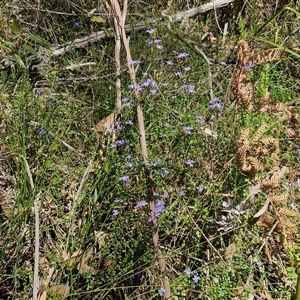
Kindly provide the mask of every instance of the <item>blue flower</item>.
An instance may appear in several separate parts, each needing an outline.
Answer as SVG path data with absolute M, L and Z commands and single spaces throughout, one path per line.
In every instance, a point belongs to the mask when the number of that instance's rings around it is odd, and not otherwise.
M 186 268 L 184 271 L 185 274 L 189 276 L 192 272 L 190 268 Z
M 43 128 L 41 128 L 39 132 L 39 135 L 44 135 L 48 132 Z
M 223 108 L 223 104 L 219 98 L 215 97 L 213 98 L 211 98 L 209 102 L 209 109 L 211 110 L 217 108 L 215 109 L 222 110 Z
M 191 159 L 189 159 L 185 161 L 185 164 L 189 166 L 190 167 L 194 167 L 194 165 L 195 161 Z
M 184 67 L 185 72 L 186 71 L 190 71 L 191 69 L 191 67 L 187 66 L 188 67 Z
M 162 161 L 160 160 L 162 159 L 159 159 L 155 162 L 150 162 L 149 165 L 150 167 L 159 165 L 159 163 L 160 165 Z
M 169 60 L 165 62 L 169 65 L 173 65 L 174 63 L 171 61 Z
M 193 85 L 188 84 L 190 85 L 184 85 L 183 88 L 187 90 L 188 93 L 195 93 L 196 91 L 195 90 L 195 86 Z
M 158 200 L 155 205 L 154 211 L 154 215 L 149 217 L 148 220 L 150 222 L 156 220 L 157 220 L 157 219 L 165 210 L 165 203 L 163 201 L 159 200 Z
M 202 116 L 197 116 L 196 119 L 196 123 L 202 124 L 203 122 L 204 124 L 204 117 Z
M 158 291 L 159 295 L 162 297 L 165 295 L 166 289 L 162 288 L 161 287 Z
M 205 189 L 204 187 L 199 186 L 197 187 L 196 188 L 199 193 L 203 193 Z
M 134 164 L 131 162 L 126 162 L 125 164 L 126 166 L 131 168 L 131 166 L 132 168 Z
M 184 125 L 183 130 L 185 133 L 186 134 L 191 135 L 192 134 L 191 130 L 193 130 L 193 128 L 189 126 L 185 126 Z
M 156 45 L 156 48 L 160 50 L 162 50 L 164 47 L 161 45 Z
M 188 56 L 188 53 L 183 52 L 179 52 L 181 53 L 178 53 L 177 58 L 180 58 L 178 59 L 184 58 Z
M 185 193 L 182 189 L 179 193 L 179 195 L 180 197 L 185 195 Z
M 80 27 L 80 22 L 79 21 L 75 21 L 74 24 L 76 27 Z
M 124 145 L 128 142 L 125 140 L 116 140 L 115 142 L 116 146 L 117 146 L 119 147 Z
M 132 65 L 138 64 L 141 62 L 137 60 L 132 60 L 126 63 L 127 68 L 128 67 Z
M 37 94 L 41 94 L 45 91 L 41 88 L 38 88 L 35 90 Z
M 181 77 L 182 75 L 182 73 L 180 72 L 174 72 L 174 75 L 178 77 Z
M 119 214 L 119 210 L 118 209 L 114 209 L 113 212 L 113 216 L 118 216 Z
M 123 183 L 125 183 L 129 181 L 129 176 L 127 175 L 120 177 L 120 181 Z
M 153 28 L 155 29 L 149 29 L 144 32 L 147 34 L 152 35 L 155 31 L 157 29 Z
M 140 208 L 148 205 L 147 201 L 143 200 L 142 201 L 138 201 L 136 205 L 137 207 L 141 207 Z
M 200 276 L 197 274 L 195 274 L 192 279 L 194 283 L 198 283 L 200 279 Z

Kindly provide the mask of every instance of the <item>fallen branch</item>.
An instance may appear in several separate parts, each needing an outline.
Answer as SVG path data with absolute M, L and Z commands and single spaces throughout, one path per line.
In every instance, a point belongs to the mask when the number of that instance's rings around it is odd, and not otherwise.
M 138 31 L 143 30 L 157 24 L 158 23 L 164 21 L 165 17 L 169 19 L 166 21 L 173 23 L 180 22 L 185 19 L 191 18 L 211 10 L 220 8 L 226 6 L 235 1 L 236 0 L 216 0 L 209 3 L 204 4 L 198 7 L 194 8 L 169 16 L 165 14 L 165 12 L 162 13 L 162 18 L 150 18 L 139 22 L 134 25 L 135 26 L 129 25 L 124 26 L 125 32 L 129 32 L 133 30 Z M 75 39 L 74 41 L 70 42 L 63 46 L 59 46 L 58 48 L 53 48 L 51 55 L 54 56 L 59 56 L 63 54 L 73 48 L 81 48 L 85 47 L 90 43 L 96 42 L 109 36 L 114 38 L 114 29 L 109 29 L 105 31 L 99 31 L 92 34 L 79 39 Z

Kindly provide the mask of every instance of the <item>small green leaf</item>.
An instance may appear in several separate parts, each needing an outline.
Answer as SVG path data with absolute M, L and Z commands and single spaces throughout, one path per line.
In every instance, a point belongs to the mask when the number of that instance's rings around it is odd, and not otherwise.
M 93 22 L 96 22 L 101 24 L 105 24 L 106 22 L 106 20 L 100 16 L 93 16 L 93 18 L 92 16 L 90 20 Z
M 13 21 L 12 24 L 12 29 L 15 34 L 19 34 L 21 30 L 21 25 L 15 21 Z
M 30 34 L 27 34 L 27 38 L 36 42 L 42 46 L 48 49 L 50 49 L 51 45 L 50 43 L 41 37 L 33 34 L 32 33 L 28 33 Z
M 23 44 L 22 47 L 24 51 L 29 53 L 37 57 L 38 55 L 37 51 L 32 47 L 31 46 L 27 44 Z
M 22 59 L 17 55 L 13 55 L 13 56 L 8 55 L 3 57 L 11 61 L 13 61 L 17 63 L 18 63 L 19 66 L 25 69 L 26 67 Z

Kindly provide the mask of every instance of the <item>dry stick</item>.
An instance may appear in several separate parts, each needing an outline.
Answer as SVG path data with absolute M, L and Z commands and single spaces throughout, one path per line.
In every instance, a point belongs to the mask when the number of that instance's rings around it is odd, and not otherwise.
M 120 58 L 121 42 L 121 38 L 119 30 L 117 30 L 118 26 L 116 17 L 115 19 L 114 17 L 115 34 L 115 58 L 116 78 L 116 115 L 119 116 L 121 112 L 121 98 L 122 94 L 121 87 L 121 65 Z
M 39 250 L 40 246 L 39 235 L 39 217 L 38 204 L 40 193 L 38 193 L 35 198 L 34 204 L 35 224 L 35 242 L 34 263 L 34 270 L 33 291 L 33 300 L 37 300 L 38 298 L 39 286 L 39 274 L 38 276 L 39 268 Z M 28 175 L 30 184 L 32 190 L 34 190 L 34 183 L 31 171 L 28 163 L 25 157 L 22 156 L 23 159 L 25 163 L 27 175 Z
M 151 211 L 151 215 L 154 216 L 155 214 L 155 209 L 154 190 L 150 175 L 149 168 L 148 170 L 149 164 L 148 157 L 146 140 L 145 135 L 143 112 L 140 104 L 138 104 L 137 109 L 138 122 L 139 126 L 140 140 L 143 158 L 146 166 L 146 170 L 148 179 L 148 199 Z M 120 34 L 126 51 L 126 55 L 129 72 L 131 80 L 134 84 L 136 83 L 135 76 L 135 72 L 133 64 L 131 64 L 132 59 L 128 39 L 126 38 L 125 27 L 125 21 L 126 12 L 124 8 L 123 12 L 123 17 L 121 11 L 119 4 L 116 0 L 111 0 L 112 5 L 114 10 L 116 22 L 116 29 Z M 158 227 L 157 220 L 153 220 L 154 230 L 153 239 L 155 250 L 157 254 L 157 258 L 159 265 L 161 274 L 165 275 L 166 265 L 165 259 L 160 248 L 159 241 Z M 164 275 L 163 284 L 165 291 L 164 298 L 167 299 L 171 297 L 170 286 L 168 277 Z M 137 99 L 139 95 L 137 90 L 135 90 L 135 95 Z M 126 7 L 125 0 L 124 7 Z
M 172 15 L 168 17 L 170 22 L 172 23 L 176 22 L 180 22 L 184 19 L 191 18 L 203 13 L 204 13 L 213 9 L 217 9 L 228 5 L 236 0 L 216 0 L 195 8 Z M 85 47 L 88 43 L 95 42 L 105 38 L 109 35 L 113 35 L 113 30 L 108 29 L 107 31 L 99 31 L 94 33 L 90 35 L 79 39 L 75 39 L 74 41 L 70 42 L 63 46 L 52 50 L 52 55 L 57 56 L 61 55 L 73 48 L 81 48 Z M 133 26 L 131 25 L 123 26 L 123 31 L 128 32 L 132 30 L 138 31 L 139 30 L 143 30 L 150 27 L 150 26 L 154 26 L 158 23 L 162 21 L 162 18 L 149 18 L 144 21 L 140 21 Z M 124 7 L 125 10 L 125 4 Z

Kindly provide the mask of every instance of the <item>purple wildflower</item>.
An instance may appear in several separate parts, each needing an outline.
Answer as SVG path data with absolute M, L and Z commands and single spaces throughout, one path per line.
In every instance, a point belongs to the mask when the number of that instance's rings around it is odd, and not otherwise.
M 164 127 L 170 127 L 170 124 L 168 123 L 164 123 Z
M 169 174 L 169 170 L 165 169 L 161 170 L 158 170 L 157 172 L 160 176 L 167 175 Z
M 252 71 L 254 66 L 256 65 L 254 64 L 251 62 L 250 61 L 249 65 L 245 65 L 243 68 L 244 71 Z
M 153 44 L 153 40 L 149 39 L 147 39 L 146 42 L 148 45 L 152 45 Z
M 153 93 L 153 95 L 157 94 L 157 90 L 156 89 L 152 89 L 150 91 L 152 95 Z
M 115 142 L 116 146 L 117 146 L 119 147 L 124 145 L 128 142 L 125 140 L 116 140 Z
M 129 176 L 127 175 L 120 177 L 120 181 L 123 183 L 125 183 L 129 181 Z
M 54 101 L 50 101 L 49 103 L 52 108 L 55 108 L 56 106 L 56 102 Z
M 129 120 L 124 123 L 127 125 L 133 125 L 134 124 L 133 121 Z
M 182 189 L 179 193 L 179 195 L 180 197 L 185 195 L 185 193 Z
M 220 61 L 220 65 L 225 66 L 227 66 L 227 63 L 224 61 Z
M 160 45 L 156 45 L 156 48 L 160 50 L 161 50 L 165 47 L 161 45 Z
M 166 194 L 158 194 L 159 197 L 165 199 L 169 198 L 168 194 L 164 193 Z
M 161 165 L 161 159 L 159 159 L 155 162 L 150 163 L 152 162 L 150 162 L 149 165 L 150 167 L 159 165 L 160 163 Z
M 162 288 L 161 287 L 158 291 L 159 295 L 162 297 L 165 295 L 166 289 Z
M 191 130 L 193 130 L 193 128 L 189 126 L 185 126 L 184 125 L 183 130 L 185 133 L 186 134 L 191 135 L 192 134 Z
M 197 116 L 196 119 L 196 123 L 202 124 L 203 122 L 204 124 L 204 117 L 202 116 Z
M 192 279 L 194 283 L 198 283 L 200 279 L 200 276 L 197 274 L 195 274 Z
M 152 35 L 155 31 L 157 29 L 153 28 L 155 29 L 149 29 L 144 32 L 147 34 Z
M 190 71 L 191 69 L 191 67 L 189 66 L 185 67 L 184 68 L 185 71 Z
M 165 62 L 169 65 L 173 65 L 174 63 L 171 61 L 169 60 Z
M 179 54 L 178 52 L 177 58 L 182 59 L 180 58 L 184 58 L 188 56 L 188 54 L 184 52 L 180 52 Z
M 131 154 L 127 154 L 126 159 L 132 159 L 133 157 L 133 155 Z
M 184 270 L 184 273 L 189 276 L 192 272 L 190 268 L 188 268 Z
M 141 83 L 141 87 L 156 87 L 158 86 L 157 82 L 150 78 L 147 78 L 146 80 Z
M 187 84 L 189 85 L 184 85 L 183 88 L 187 90 L 188 93 L 195 93 L 196 91 L 195 90 L 195 86 L 193 85 Z
M 185 164 L 190 167 L 194 167 L 194 165 L 195 161 L 191 159 L 189 159 L 185 161 Z
M 48 132 L 43 128 L 41 128 L 39 132 L 39 135 L 44 135 Z
M 74 25 L 77 27 L 80 27 L 80 23 L 81 22 L 77 21 L 75 23 L 74 21 Z
M 204 193 L 202 192 L 206 189 L 203 187 L 200 186 L 196 187 L 196 188 L 199 193 Z
M 158 217 L 164 212 L 165 208 L 165 203 L 163 201 L 159 200 L 158 200 L 155 205 L 154 214 L 154 215 L 149 217 L 148 220 L 150 222 L 155 221 L 153 220 L 157 220 Z
M 159 199 L 155 205 L 155 215 L 158 217 L 159 216 L 164 212 L 165 208 L 165 203 L 162 201 L 160 200 Z
M 209 102 L 209 109 L 212 110 L 216 108 L 216 109 L 221 110 L 223 109 L 223 104 L 219 98 L 215 97 L 216 98 L 211 98 L 211 100 Z
M 152 41 L 156 44 L 157 44 L 161 42 L 161 40 L 160 39 L 156 39 Z
M 38 94 L 42 94 L 44 91 L 44 89 L 40 88 L 38 88 L 34 91 Z
M 132 60 L 126 63 L 127 68 L 128 67 L 132 65 L 135 65 L 140 63 L 140 61 L 136 60 Z
M 114 209 L 113 212 L 113 216 L 118 216 L 119 214 L 119 210 L 118 209 Z
M 131 162 L 126 162 L 125 165 L 130 168 L 133 167 L 134 164 Z
M 161 85 L 165 87 L 169 85 L 169 83 L 167 82 L 162 82 Z
M 182 73 L 180 72 L 174 72 L 174 75 L 178 77 L 181 77 L 182 75 Z
M 140 208 L 148 205 L 147 201 L 143 200 L 142 201 L 138 201 L 136 205 L 137 207 L 141 207 Z

